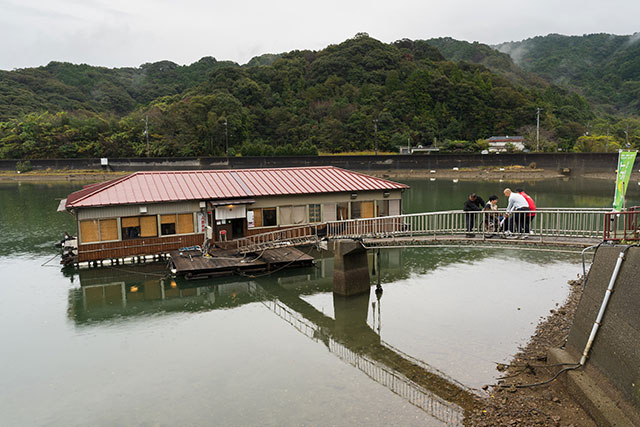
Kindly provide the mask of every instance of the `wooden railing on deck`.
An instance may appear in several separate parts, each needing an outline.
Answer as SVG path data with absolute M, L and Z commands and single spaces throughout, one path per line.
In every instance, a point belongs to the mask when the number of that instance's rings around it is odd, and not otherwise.
M 234 240 L 237 250 L 242 253 L 260 251 L 266 249 L 284 246 L 307 244 L 313 244 L 319 240 L 319 233 L 321 236 L 326 228 L 324 224 L 312 225 L 306 225 L 295 227 L 285 228 L 265 233 L 248 236 L 240 239 Z

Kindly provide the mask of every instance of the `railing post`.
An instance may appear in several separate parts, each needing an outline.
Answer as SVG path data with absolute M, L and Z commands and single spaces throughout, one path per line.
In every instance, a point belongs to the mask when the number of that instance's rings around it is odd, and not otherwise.
M 410 229 L 409 235 L 411 236 L 409 237 L 413 237 L 413 232 L 415 227 L 414 226 L 414 220 L 413 222 L 414 217 L 410 217 L 409 225 Z M 403 222 L 404 224 L 404 221 Z
M 439 214 L 434 214 L 431 220 L 431 226 L 432 226 L 434 241 L 436 237 L 436 233 L 437 227 Z

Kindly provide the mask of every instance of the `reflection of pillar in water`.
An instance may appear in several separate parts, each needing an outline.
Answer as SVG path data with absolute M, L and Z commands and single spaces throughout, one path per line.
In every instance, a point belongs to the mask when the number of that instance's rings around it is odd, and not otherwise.
M 377 273 L 377 283 L 375 293 L 378 302 L 377 307 L 377 332 L 379 336 L 381 332 L 381 298 L 383 293 L 383 289 L 381 285 L 381 258 L 380 249 L 378 249 L 376 253 Z
M 378 294 L 377 297 L 378 300 L 371 303 L 372 313 L 372 323 L 371 328 L 376 331 L 379 336 L 381 335 L 381 304 L 380 300 L 381 298 L 381 294 Z
M 334 294 L 333 297 L 335 323 L 335 333 L 338 335 L 351 334 L 361 328 L 365 328 L 370 329 L 367 323 L 369 304 L 369 293 L 346 298 L 342 296 Z
M 377 276 L 376 295 L 378 299 L 379 300 L 382 294 L 381 279 L 381 264 L 380 253 L 380 249 L 378 249 L 376 254 L 377 272 Z
M 375 330 L 376 324 L 376 303 L 375 301 L 371 303 L 372 313 L 372 328 L 374 328 Z
M 377 332 L 380 337 L 381 333 L 381 306 L 382 288 L 380 288 L 380 292 L 379 293 L 377 288 L 376 291 L 376 295 L 378 304 L 377 305 L 378 314 L 377 319 Z
M 388 269 L 401 268 L 402 266 L 401 261 L 402 249 L 397 248 L 395 249 L 389 249 L 385 250 L 386 260 L 387 261 L 386 266 Z

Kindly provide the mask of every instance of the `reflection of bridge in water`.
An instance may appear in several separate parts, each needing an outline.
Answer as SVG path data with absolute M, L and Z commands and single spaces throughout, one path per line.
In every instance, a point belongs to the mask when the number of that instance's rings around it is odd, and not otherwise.
M 278 286 L 271 286 L 266 290 L 254 282 L 248 284 L 250 292 L 259 296 L 259 301 L 278 316 L 310 339 L 323 342 L 329 351 L 345 362 L 355 367 L 372 379 L 440 421 L 452 425 L 462 425 L 465 410 L 470 408 L 475 398 L 473 391 L 440 371 L 384 342 L 380 337 L 366 322 L 369 304 L 369 294 L 346 299 L 334 295 L 335 320 L 326 316 L 301 298 L 295 293 Z
M 367 322 L 370 304 L 369 294 L 348 298 L 334 296 L 335 319 L 325 315 L 301 298 L 301 292 L 297 289 L 291 290 L 289 284 L 299 284 L 307 276 L 284 277 L 281 285 L 269 280 L 262 284 L 258 282 L 217 281 L 221 284 L 197 287 L 188 286 L 183 282 L 155 277 L 155 271 L 133 275 L 127 271 L 112 270 L 110 276 L 103 270 L 88 270 L 80 273 L 82 287 L 70 291 L 69 315 L 79 324 L 94 324 L 103 320 L 124 321 L 127 317 L 158 312 L 204 311 L 235 307 L 258 301 L 305 336 L 317 342 L 322 342 L 330 352 L 402 398 L 444 423 L 456 425 L 462 424 L 465 411 L 470 408 L 475 399 L 473 391 L 425 363 L 406 354 L 382 340 Z M 314 270 L 318 274 L 323 274 L 323 268 Z M 327 288 L 328 282 L 321 286 Z

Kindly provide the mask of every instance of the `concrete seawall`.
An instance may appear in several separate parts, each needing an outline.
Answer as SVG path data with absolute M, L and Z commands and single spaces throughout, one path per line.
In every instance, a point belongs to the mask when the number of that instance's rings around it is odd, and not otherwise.
M 618 153 L 519 153 L 492 155 L 463 154 L 409 155 L 359 156 L 310 156 L 288 157 L 239 157 L 225 158 L 221 157 L 183 158 L 108 158 L 109 171 L 222 169 L 287 167 L 332 165 L 343 168 L 364 171 L 407 170 L 432 170 L 457 168 L 484 168 L 516 165 L 530 167 L 533 162 L 538 169 L 557 171 L 567 168 L 574 174 L 613 172 L 617 166 Z M 34 170 L 58 169 L 82 170 L 91 169 L 104 169 L 99 159 L 84 158 L 86 159 L 39 159 L 29 160 Z M 15 171 L 18 160 L 0 160 L 0 170 Z M 640 168 L 639 158 L 634 169 Z
M 629 421 L 621 422 L 601 422 L 614 425 L 640 422 L 640 247 L 631 247 L 627 252 L 607 308 L 583 372 L 603 391 L 626 416 Z M 619 255 L 624 246 L 602 246 L 597 251 L 568 338 L 566 349 L 569 356 L 575 361 L 579 360 L 597 316 Z

